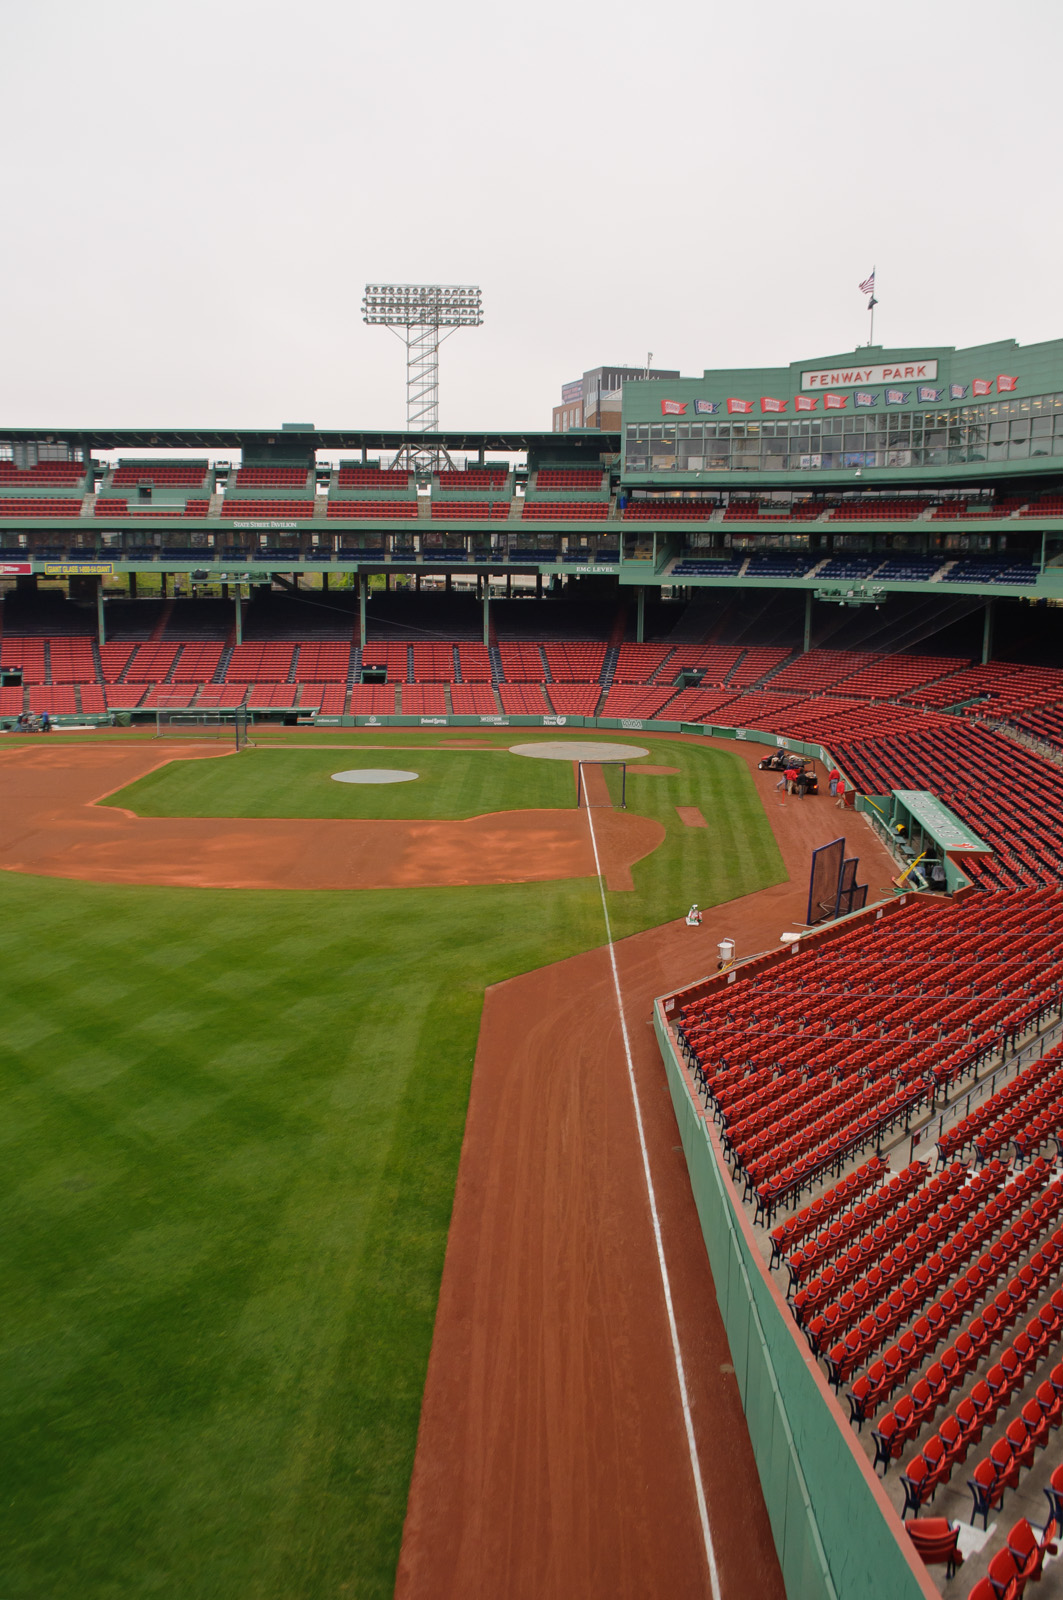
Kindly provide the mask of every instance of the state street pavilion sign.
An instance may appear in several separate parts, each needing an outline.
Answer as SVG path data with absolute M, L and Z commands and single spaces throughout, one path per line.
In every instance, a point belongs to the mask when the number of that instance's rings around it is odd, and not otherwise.
M 925 381 L 937 378 L 938 363 L 935 359 L 900 363 L 858 366 L 851 364 L 835 368 L 802 370 L 801 387 L 803 391 L 833 389 L 911 381 Z

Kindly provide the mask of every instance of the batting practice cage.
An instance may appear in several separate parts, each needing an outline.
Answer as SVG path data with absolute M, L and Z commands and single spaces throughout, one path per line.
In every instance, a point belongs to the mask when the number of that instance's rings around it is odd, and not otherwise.
M 192 708 L 156 707 L 155 738 L 175 737 L 189 740 L 214 739 L 231 745 L 238 750 L 249 744 L 247 708 Z
M 860 858 L 846 858 L 846 839 L 838 838 L 812 852 L 808 908 L 806 922 L 808 926 L 814 926 L 865 907 L 869 886 L 855 883 Z
M 623 761 L 588 761 L 580 760 L 577 764 L 577 806 L 581 808 L 615 808 L 626 809 L 626 773 L 627 763 Z

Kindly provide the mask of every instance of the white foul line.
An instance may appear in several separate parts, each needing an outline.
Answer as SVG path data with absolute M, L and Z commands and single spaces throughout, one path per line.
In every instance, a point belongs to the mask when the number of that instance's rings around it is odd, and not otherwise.
M 721 1591 L 691 1413 L 683 1360 L 681 1352 L 668 1271 L 664 1255 L 662 1235 L 651 1172 L 629 1038 L 593 821 L 593 807 L 588 803 L 588 823 L 602 903 L 613 982 L 622 1034 L 630 1091 L 635 1115 L 644 1175 L 651 1213 L 658 1263 L 662 1282 L 691 1467 L 694 1483 L 703 1540 L 708 1565 L 713 1600 L 721 1600 Z

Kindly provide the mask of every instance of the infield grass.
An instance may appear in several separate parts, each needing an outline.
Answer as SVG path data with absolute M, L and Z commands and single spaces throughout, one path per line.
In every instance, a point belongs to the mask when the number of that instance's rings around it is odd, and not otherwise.
M 113 887 L 0 873 L 0 958 L 3 964 L 0 1286 L 5 1310 L 0 1346 L 0 1396 L 7 1446 L 0 1461 L 0 1600 L 76 1595 L 82 1600 L 330 1600 L 391 1595 L 485 985 L 602 943 L 601 910 L 596 881 L 342 894 Z M 629 802 L 667 822 L 666 843 L 636 870 L 634 893 L 609 895 L 617 934 L 682 914 L 691 899 L 726 898 L 783 875 L 762 810 L 747 806 L 744 767 L 679 743 L 650 757 L 682 768 L 680 778 L 629 778 Z M 707 834 L 674 818 L 675 803 L 709 806 L 708 793 L 733 796 L 737 854 L 711 878 Z M 304 753 L 255 752 L 194 766 L 225 781 L 242 774 L 266 805 L 258 772 L 290 785 L 284 762 L 304 762 Z M 530 784 L 572 783 L 568 765 L 512 759 L 525 805 Z M 315 751 L 307 771 L 385 762 L 359 751 Z M 439 803 L 477 805 L 442 775 Z M 324 791 L 303 782 L 303 796 L 351 792 L 324 779 Z M 391 800 L 416 785 L 367 792 Z

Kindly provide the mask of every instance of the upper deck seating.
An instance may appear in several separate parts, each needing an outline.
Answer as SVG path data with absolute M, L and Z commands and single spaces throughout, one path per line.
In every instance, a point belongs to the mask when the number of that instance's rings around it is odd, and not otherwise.
M 288 520 L 310 518 L 316 514 L 317 505 L 316 498 L 312 496 L 300 500 L 283 499 L 269 499 L 262 497 L 245 497 L 241 499 L 227 494 L 221 505 L 221 517 L 251 521 L 272 520 Z
M 477 467 L 451 471 L 441 471 L 438 475 L 438 484 L 441 490 L 462 492 L 486 490 L 505 490 L 509 476 L 508 468 L 504 467 Z
M 478 643 L 469 643 L 463 642 L 457 645 L 461 680 L 467 684 L 478 683 L 490 683 L 492 679 L 492 669 L 488 646 Z
M 431 504 L 431 516 L 434 521 L 442 518 L 457 519 L 475 519 L 506 520 L 510 517 L 511 505 L 510 500 L 445 501 L 433 500 Z
M 12 489 L 64 488 L 72 490 L 80 487 L 86 475 L 86 465 L 79 461 L 42 461 L 33 466 L 19 467 L 13 461 L 1 460 L 0 465 L 0 489 Z
M 144 482 L 150 482 L 153 486 L 161 488 L 184 488 L 201 489 L 206 486 L 209 463 L 204 460 L 183 462 L 128 462 L 120 461 L 111 478 L 111 487 L 115 489 L 134 488 Z
M 7 494 L 0 494 L 0 520 L 7 518 L 71 518 L 80 516 L 83 502 L 78 498 L 66 498 L 41 495 L 34 498 L 23 498 Z
M 225 674 L 226 682 L 236 683 L 240 682 L 261 684 L 286 682 L 292 669 L 294 648 L 291 643 L 249 642 L 234 647 Z
M 342 500 L 328 499 L 327 518 L 394 519 L 417 519 L 419 514 L 418 501 L 410 499 L 372 500 Z
M 653 681 L 662 667 L 675 653 L 674 648 L 667 644 L 623 643 L 619 648 L 618 657 L 613 679 L 614 683 L 644 684 Z
M 601 520 L 607 518 L 609 513 L 609 503 L 603 500 L 591 501 L 576 500 L 554 501 L 526 498 L 522 503 L 521 520 Z
M 535 491 L 602 490 L 604 477 L 602 468 L 549 468 L 543 467 L 538 469 L 535 479 Z
M 408 491 L 412 474 L 407 469 L 381 469 L 377 466 L 349 464 L 341 463 L 336 478 L 336 487 L 341 490 L 365 489 L 383 492 Z
M 320 682 L 346 683 L 350 665 L 351 646 L 349 642 L 327 642 L 308 641 L 299 643 L 296 670 L 297 681 L 301 683 Z
M 234 487 L 238 490 L 256 489 L 261 490 L 313 490 L 314 485 L 310 467 L 300 465 L 284 465 L 250 464 L 242 467 L 237 471 Z
M 547 676 L 539 645 L 532 643 L 516 642 L 501 642 L 498 648 L 501 662 L 504 680 L 509 683 L 520 682 L 542 683 Z
M 632 499 L 624 509 L 624 520 L 708 520 L 719 507 L 718 501 L 698 500 L 664 497 Z

